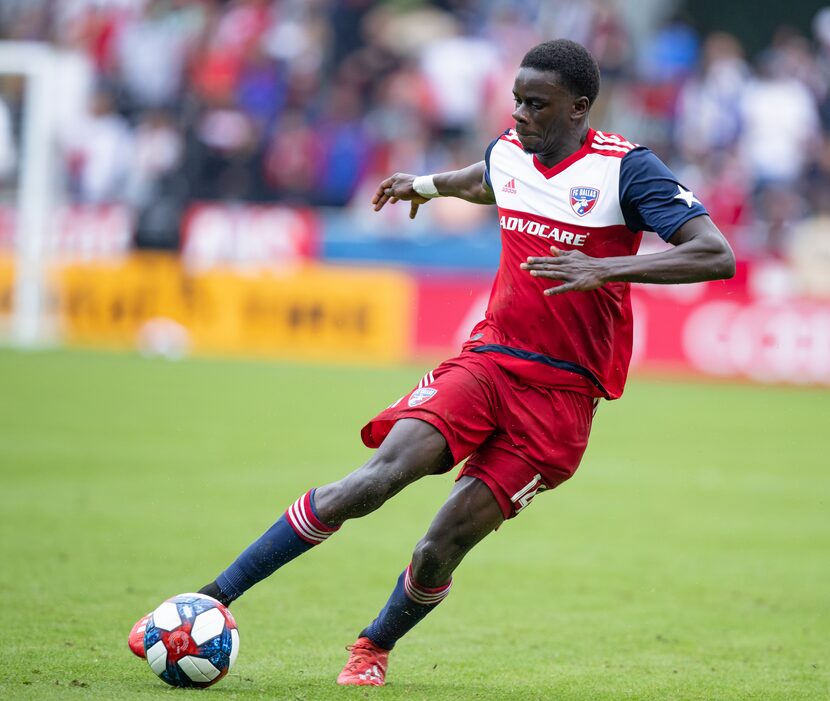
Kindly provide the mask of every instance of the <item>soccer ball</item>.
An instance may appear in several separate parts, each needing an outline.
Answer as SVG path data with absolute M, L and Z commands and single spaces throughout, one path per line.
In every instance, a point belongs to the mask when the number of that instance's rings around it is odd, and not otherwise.
M 144 634 L 144 648 L 150 668 L 165 682 L 175 687 L 206 687 L 214 684 L 224 677 L 233 666 L 239 651 L 239 634 L 235 620 L 227 608 L 212 597 L 196 593 L 185 593 L 168 599 L 153 611 Z

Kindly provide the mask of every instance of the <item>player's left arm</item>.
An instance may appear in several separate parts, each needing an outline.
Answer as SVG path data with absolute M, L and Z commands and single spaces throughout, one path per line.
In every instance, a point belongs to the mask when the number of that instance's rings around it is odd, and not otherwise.
M 666 251 L 652 254 L 602 258 L 590 257 L 577 250 L 564 251 L 551 246 L 551 257 L 528 258 L 521 268 L 529 271 L 531 276 L 561 281 L 561 285 L 545 290 L 546 295 L 559 294 L 574 290 L 583 291 L 595 289 L 609 282 L 619 281 L 658 284 L 678 284 L 730 278 L 735 275 L 735 258 L 730 246 L 722 234 L 707 215 L 701 215 L 684 223 L 668 240 L 674 247 Z
M 621 172 L 621 199 L 627 223 L 633 231 L 645 229 L 655 231 L 674 247 L 655 254 L 596 258 L 575 250 L 562 250 L 552 247 L 551 256 L 530 258 L 520 266 L 532 276 L 559 281 L 561 285 L 545 290 L 546 295 L 595 289 L 607 283 L 619 281 L 658 284 L 678 284 L 730 278 L 735 274 L 735 257 L 726 239 L 691 192 L 678 183 L 669 170 L 649 151 L 643 149 L 625 156 L 631 160 Z

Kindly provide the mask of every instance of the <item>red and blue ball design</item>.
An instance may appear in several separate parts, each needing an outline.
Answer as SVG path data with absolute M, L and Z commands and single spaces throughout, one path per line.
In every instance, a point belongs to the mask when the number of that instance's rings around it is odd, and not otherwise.
M 212 597 L 195 593 L 187 593 L 170 598 L 159 606 L 153 613 L 144 634 L 144 646 L 148 663 L 153 671 L 165 682 L 176 687 L 206 687 L 215 684 L 229 672 L 235 662 L 239 648 L 239 634 L 235 620 L 227 608 Z

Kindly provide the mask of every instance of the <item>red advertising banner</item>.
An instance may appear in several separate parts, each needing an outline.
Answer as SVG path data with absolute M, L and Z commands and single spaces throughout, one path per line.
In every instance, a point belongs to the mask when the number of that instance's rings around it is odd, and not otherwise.
M 635 317 L 635 334 L 632 366 L 633 370 L 685 372 L 723 378 L 740 378 L 763 383 L 817 384 L 830 386 L 830 301 L 811 300 L 792 295 L 765 283 L 763 269 L 742 264 L 734 280 L 685 285 L 633 285 L 632 295 Z M 479 277 L 446 277 L 424 276 L 419 278 L 416 313 L 415 353 L 432 357 L 454 355 L 484 312 L 492 280 Z
M 420 355 L 437 356 L 454 354 L 468 337 L 473 326 L 483 318 L 492 284 L 491 279 L 478 276 L 456 276 L 431 275 L 418 278 L 416 305 L 415 352 Z
M 318 253 L 320 235 L 317 217 L 312 211 L 275 205 L 247 205 L 199 204 L 192 207 L 185 217 L 182 228 L 181 251 L 184 263 L 190 269 L 207 269 L 226 266 L 269 268 L 288 266 L 316 257 Z
M 640 330 L 636 364 L 645 369 L 669 369 L 690 370 L 714 377 L 737 377 L 765 383 L 819 384 L 830 385 L 830 303 L 798 299 L 781 300 L 755 299 L 749 296 L 706 295 L 690 300 L 674 300 L 649 290 L 638 290 L 635 299 L 636 324 Z

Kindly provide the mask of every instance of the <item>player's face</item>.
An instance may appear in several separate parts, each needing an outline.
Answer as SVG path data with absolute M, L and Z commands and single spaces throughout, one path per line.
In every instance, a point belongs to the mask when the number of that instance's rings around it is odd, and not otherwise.
M 513 88 L 515 107 L 513 114 L 519 139 L 527 152 L 538 154 L 554 153 L 563 140 L 563 136 L 576 126 L 575 117 L 580 118 L 586 111 L 580 100 L 587 102 L 586 98 L 578 98 L 560 84 L 556 73 L 521 67 L 516 77 Z

